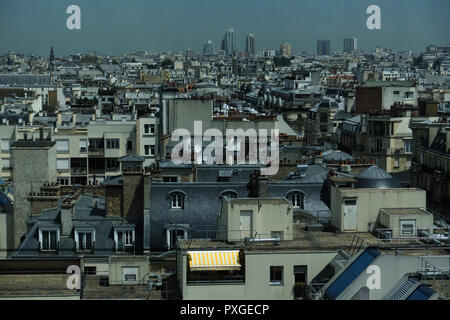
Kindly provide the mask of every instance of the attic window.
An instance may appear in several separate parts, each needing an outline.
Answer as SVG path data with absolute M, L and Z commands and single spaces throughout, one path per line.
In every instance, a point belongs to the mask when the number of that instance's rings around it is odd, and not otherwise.
M 171 195 L 171 207 L 174 209 L 184 209 L 184 204 L 185 196 L 183 193 L 179 192 L 176 192 Z
M 289 200 L 293 207 L 293 208 L 297 208 L 304 209 L 304 195 L 302 192 L 296 191 L 295 192 L 291 192 L 288 196 L 288 200 Z

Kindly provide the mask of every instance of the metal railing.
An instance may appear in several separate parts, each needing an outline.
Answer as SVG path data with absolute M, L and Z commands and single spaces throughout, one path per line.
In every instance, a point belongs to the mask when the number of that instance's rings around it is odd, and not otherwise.
M 191 274 L 187 280 L 187 284 L 190 285 L 212 284 L 244 284 L 245 282 L 245 276 L 241 275 L 229 276 L 219 276 L 215 275 L 207 276 L 204 275 L 200 276 L 193 276 L 191 272 Z
M 135 243 L 133 240 L 132 244 L 128 245 L 121 243 L 114 242 L 114 248 L 113 248 L 116 253 L 127 253 L 131 254 L 131 252 L 134 256 L 135 252 Z

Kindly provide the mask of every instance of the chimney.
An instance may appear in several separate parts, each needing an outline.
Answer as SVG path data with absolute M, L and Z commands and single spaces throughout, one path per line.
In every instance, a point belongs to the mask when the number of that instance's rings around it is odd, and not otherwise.
M 258 184 L 258 198 L 265 198 L 267 195 L 268 181 L 268 177 L 259 175 L 257 178 Z
M 34 114 L 31 112 L 29 114 L 29 122 L 31 126 L 33 123 Z
M 72 218 L 74 202 L 70 199 L 66 199 L 61 205 L 61 221 L 62 231 L 61 235 L 64 236 L 69 236 L 71 233 L 73 227 Z
M 57 115 L 57 119 L 56 126 L 59 127 L 62 125 L 62 117 L 61 113 L 58 112 Z
M 76 125 L 77 117 L 76 113 L 73 113 L 72 120 L 73 124 Z

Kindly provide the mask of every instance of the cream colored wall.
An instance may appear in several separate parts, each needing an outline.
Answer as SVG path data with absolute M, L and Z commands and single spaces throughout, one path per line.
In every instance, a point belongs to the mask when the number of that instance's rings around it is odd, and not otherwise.
M 401 237 L 400 232 L 400 220 L 415 220 L 416 229 L 427 229 L 429 233 L 433 233 L 434 220 L 432 214 L 394 214 L 380 213 L 380 222 L 387 228 L 392 229 L 392 237 L 394 238 Z M 417 237 L 419 235 L 416 233 Z
M 8 254 L 7 250 L 13 250 L 13 226 L 12 213 L 8 213 L 0 212 L 0 259 L 6 259 Z
M 225 300 L 229 299 L 234 300 L 293 300 L 294 272 L 294 266 L 307 265 L 307 279 L 308 283 L 323 270 L 328 263 L 336 256 L 337 251 L 327 251 L 325 252 L 246 252 L 246 259 L 245 284 L 221 284 L 187 285 L 184 277 L 182 281 L 182 295 L 184 300 Z M 270 285 L 270 266 L 283 266 L 283 285 Z M 182 258 L 183 264 L 183 274 L 186 274 L 186 254 Z
M 120 261 L 113 261 L 109 263 L 109 280 L 110 284 L 123 284 L 123 278 L 122 267 L 139 267 L 138 274 L 138 279 L 137 283 L 145 283 L 148 279 L 148 275 L 150 270 L 149 266 L 149 262 L 143 258 L 139 259 L 137 256 L 135 259 L 124 260 Z M 134 283 L 129 283 L 132 284 Z
M 228 223 L 227 228 L 228 232 L 227 240 L 232 241 L 241 240 L 240 223 L 240 212 L 250 210 L 253 214 L 252 222 L 253 228 L 253 236 L 256 232 L 261 238 L 271 238 L 271 231 L 283 231 L 284 235 L 284 240 L 292 240 L 293 232 L 293 211 L 291 206 L 287 200 L 275 200 L 272 202 L 269 200 L 254 200 L 248 199 L 245 204 L 243 199 L 237 199 L 228 202 L 224 208 L 224 213 Z
M 343 231 L 343 198 L 357 198 L 357 232 L 370 232 L 369 223 L 376 222 L 381 208 L 426 208 L 426 193 L 424 190 L 412 188 L 388 189 L 379 189 L 337 188 L 332 185 L 331 204 L 332 214 L 331 222 L 333 226 Z

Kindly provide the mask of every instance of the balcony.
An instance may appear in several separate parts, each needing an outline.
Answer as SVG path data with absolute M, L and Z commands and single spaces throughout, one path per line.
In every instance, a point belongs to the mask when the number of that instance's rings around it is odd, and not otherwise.
M 88 152 L 88 156 L 90 156 L 103 157 L 104 155 L 105 149 L 103 148 L 89 148 Z
M 222 284 L 245 284 L 245 276 L 240 274 L 232 275 L 224 275 L 230 272 L 212 271 L 206 272 L 188 272 L 187 283 L 189 285 L 215 284 L 221 285 Z
M 87 168 L 85 167 L 73 168 L 72 166 L 71 170 L 71 174 L 74 175 L 86 175 L 87 173 Z
M 76 242 L 75 244 L 75 252 L 79 254 L 94 254 L 95 242 L 94 240 L 91 244 L 92 245 L 87 245 L 83 247 L 77 246 Z
M 119 254 L 135 254 L 135 244 L 134 240 L 131 244 L 124 244 L 124 243 L 120 241 L 118 242 L 114 242 L 114 251 Z
M 38 249 L 39 253 L 44 254 L 58 254 L 60 247 L 60 241 L 58 241 L 54 244 L 50 244 L 46 249 L 44 246 L 43 242 L 39 242 L 38 245 Z

